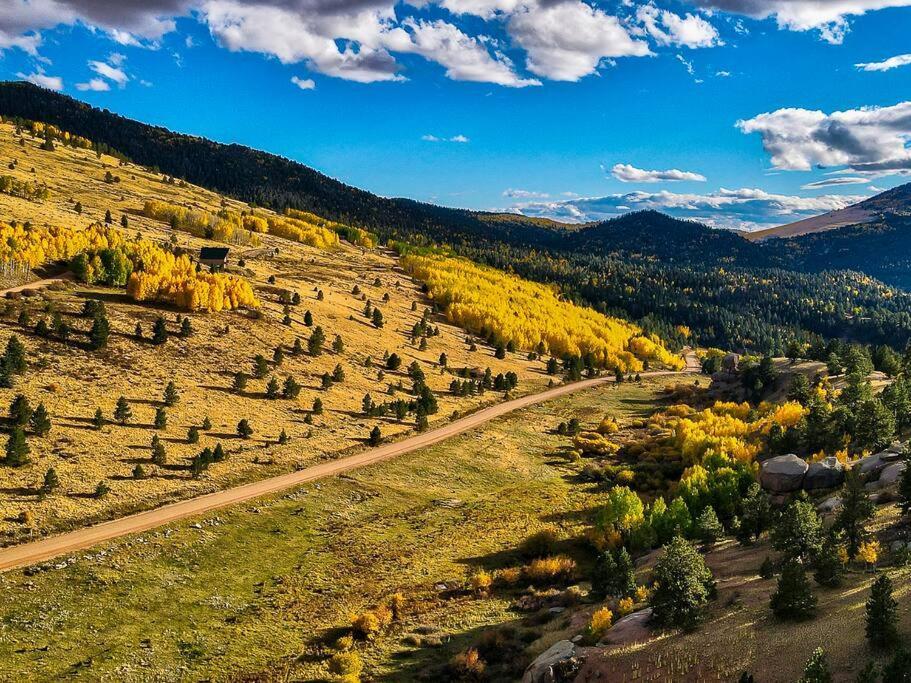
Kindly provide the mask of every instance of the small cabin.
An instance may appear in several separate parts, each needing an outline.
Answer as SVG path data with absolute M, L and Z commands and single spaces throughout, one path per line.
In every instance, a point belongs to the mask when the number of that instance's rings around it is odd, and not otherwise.
M 218 271 L 222 270 L 226 267 L 229 252 L 229 248 L 219 247 L 202 247 L 200 251 L 198 260 L 201 265 L 209 267 L 211 271 Z

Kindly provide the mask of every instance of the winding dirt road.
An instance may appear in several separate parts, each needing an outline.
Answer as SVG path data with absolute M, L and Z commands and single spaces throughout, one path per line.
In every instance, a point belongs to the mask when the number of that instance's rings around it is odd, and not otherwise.
M 430 431 L 349 456 L 311 466 L 297 471 L 174 503 L 93 526 L 0 550 L 0 571 L 23 567 L 89 548 L 95 545 L 118 537 L 141 532 L 182 519 L 278 492 L 323 478 L 344 473 L 354 469 L 409 453 L 463 433 L 509 413 L 539 403 L 615 381 L 612 375 L 558 386 L 540 393 L 521 397 L 489 407 Z M 687 369 L 681 372 L 669 371 L 655 371 L 641 374 L 648 377 L 682 375 L 698 371 L 698 362 L 693 354 L 687 353 Z

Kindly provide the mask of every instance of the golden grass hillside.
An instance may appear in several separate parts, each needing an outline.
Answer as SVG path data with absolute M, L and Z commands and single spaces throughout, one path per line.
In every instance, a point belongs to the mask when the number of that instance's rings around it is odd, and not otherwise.
M 30 465 L 0 468 L 0 533 L 7 544 L 34 536 L 293 469 L 362 446 L 375 425 L 386 439 L 415 430 L 414 415 L 400 422 L 393 416 L 365 418 L 361 399 L 369 392 L 376 403 L 406 397 L 411 386 L 406 367 L 418 360 L 440 405 L 430 424 L 502 398 L 502 391 L 459 398 L 448 391 L 457 368 L 490 368 L 493 374 L 515 372 L 520 393 L 541 390 L 549 381 L 542 363 L 513 352 L 498 360 L 490 347 L 480 342 L 473 352 L 464 332 L 436 314 L 429 319 L 440 335 L 426 337 L 426 349 L 410 336 L 430 302 L 387 250 L 356 247 L 345 241 L 329 249 L 311 247 L 266 233 L 256 235 L 259 246 L 232 246 L 228 270 L 250 282 L 261 305 L 257 313 L 238 311 L 191 315 L 192 336 L 179 336 L 178 310 L 160 302 L 132 302 L 124 289 L 65 282 L 9 295 L 0 304 L 0 347 L 14 334 L 25 344 L 29 368 L 12 389 L 0 389 L 2 410 L 21 392 L 33 406 L 44 403 L 54 425 L 47 437 L 29 436 Z M 46 198 L 35 200 L 0 193 L 0 222 L 34 226 L 87 228 L 110 212 L 113 224 L 127 235 L 173 245 L 195 256 L 200 247 L 219 244 L 141 214 L 147 200 L 173 204 L 200 212 L 250 212 L 246 205 L 92 151 L 57 144 L 55 151 L 42 150 L 42 140 L 27 133 L 18 137 L 12 124 L 0 124 L 0 169 L 3 174 L 47 189 Z M 112 330 L 107 349 L 97 352 L 84 348 L 90 320 L 79 316 L 86 298 L 104 301 Z M 195 479 L 188 468 L 192 456 L 221 442 L 228 456 Z M 35 324 L 56 314 L 74 330 L 67 343 L 34 335 Z M 295 400 L 265 398 L 267 382 L 273 375 L 281 385 L 290 374 L 303 388 Z M 167 409 L 167 430 L 155 430 L 153 421 L 167 383 L 175 382 L 181 401 Z M 316 325 L 327 336 L 321 356 L 291 355 L 296 338 L 305 346 Z M 231 390 L 236 372 L 252 373 L 256 355 L 269 359 L 267 376 L 250 380 L 242 392 Z M 19 270 L 7 272 L 1 285 L 6 289 L 54 272 Z M 127 399 L 133 417 L 124 427 L 111 421 L 118 397 Z M 151 464 L 150 441 L 158 433 L 168 456 L 164 467 Z M 157 317 L 166 318 L 170 339 L 158 347 L 149 341 Z M 50 496 L 40 496 L 40 487 L 49 468 L 54 468 L 61 485 Z M 363 314 L 367 299 L 382 311 L 385 324 L 379 329 Z M 399 355 L 402 366 L 378 379 L 385 353 Z M 189 428 L 201 426 L 207 416 L 213 424 L 194 445 L 187 440 Z M 342 367 L 344 381 L 324 390 L 320 378 Z M 255 432 L 250 439 L 238 438 L 235 426 L 246 418 Z M 297 293 L 301 301 L 289 308 L 287 321 L 282 297 Z M 97 430 L 91 420 L 99 407 L 109 423 Z M 100 481 L 111 489 L 103 498 L 93 495 Z M 277 346 L 283 348 L 284 360 L 277 366 L 272 359 Z M 311 413 L 316 398 L 325 405 L 322 414 Z M 439 365 L 441 352 L 447 354 L 449 371 Z M 137 464 L 144 470 L 144 478 L 133 478 Z M 341 350 L 332 350 L 337 335 L 343 340 Z M 137 323 L 144 329 L 144 339 L 135 337 Z M 283 429 L 291 441 L 278 444 Z M 303 324 L 309 310 L 313 327 Z M 400 381 L 405 390 L 390 394 Z M 258 208 L 257 216 L 275 216 Z

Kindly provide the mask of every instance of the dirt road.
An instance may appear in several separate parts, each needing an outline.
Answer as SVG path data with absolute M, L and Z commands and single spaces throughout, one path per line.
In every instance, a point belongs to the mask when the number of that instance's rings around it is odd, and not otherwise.
M 142 532 L 175 521 L 285 490 L 303 484 L 399 456 L 434 444 L 482 425 L 496 418 L 526 407 L 597 386 L 615 382 L 612 375 L 558 386 L 540 393 L 511 400 L 486 408 L 433 430 L 349 456 L 311 466 L 301 470 L 182 501 L 71 532 L 0 550 L 0 571 L 27 566 L 66 554 L 86 549 L 100 543 L 125 535 Z M 693 372 L 694 364 L 687 353 L 687 368 L 684 372 L 662 371 L 642 373 L 648 377 L 675 375 L 680 376 Z

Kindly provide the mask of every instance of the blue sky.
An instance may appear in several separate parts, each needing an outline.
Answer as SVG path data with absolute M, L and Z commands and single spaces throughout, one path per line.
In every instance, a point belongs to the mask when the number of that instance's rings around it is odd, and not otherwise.
M 25 78 L 127 116 L 225 142 L 237 142 L 291 157 L 351 184 L 388 196 L 406 196 L 451 206 L 513 210 L 579 221 L 602 218 L 638 208 L 653 208 L 723 226 L 749 229 L 787 222 L 833 209 L 900 183 L 911 168 L 911 102 L 905 102 L 911 81 L 911 0 L 674 0 L 599 2 L 588 0 L 279 0 L 0 0 L 0 79 Z

